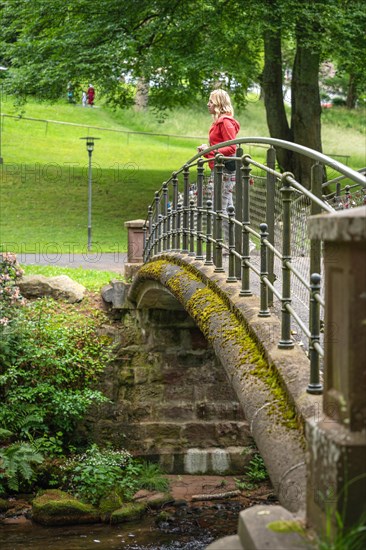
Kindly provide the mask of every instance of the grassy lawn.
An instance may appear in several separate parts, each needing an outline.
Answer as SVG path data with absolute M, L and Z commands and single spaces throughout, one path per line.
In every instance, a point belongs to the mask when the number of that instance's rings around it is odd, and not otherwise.
M 117 274 L 113 272 L 89 269 L 84 269 L 79 267 L 75 268 L 60 267 L 54 266 L 48 266 L 28 265 L 22 267 L 25 275 L 43 275 L 47 277 L 52 277 L 62 275 L 67 275 L 75 281 L 85 286 L 87 290 L 94 292 L 99 292 L 102 287 L 108 284 L 111 280 L 116 278 Z M 121 275 L 118 275 L 118 279 L 121 279 Z
M 145 219 L 148 205 L 152 202 L 154 193 L 170 175 L 196 153 L 196 146 L 204 140 L 211 121 L 204 102 L 194 110 L 177 110 L 160 123 L 152 113 L 137 113 L 131 110 L 112 111 L 102 106 L 92 109 L 60 102 L 52 105 L 35 102 L 28 103 L 20 117 L 10 98 L 4 99 L 1 112 L 18 118 L 3 117 L 2 154 L 4 161 L 0 174 L 0 249 L 20 252 L 85 252 L 87 243 L 88 207 L 88 157 L 82 136 L 93 135 L 102 138 L 96 142 L 93 158 L 92 239 L 94 252 L 121 252 L 128 249 L 124 222 L 133 219 Z M 335 110 L 324 113 L 323 141 L 325 154 L 350 156 L 348 164 L 356 169 L 366 165 L 365 155 L 364 120 L 362 112 L 349 113 L 340 109 L 338 118 Z M 263 102 L 252 102 L 243 112 L 235 113 L 241 124 L 240 136 L 268 136 Z M 263 157 L 264 149 L 248 148 L 248 152 L 257 158 L 258 153 Z M 72 122 L 80 127 L 52 123 L 45 120 Z M 41 121 L 29 121 L 26 117 L 42 119 Z M 144 135 L 137 132 L 150 132 Z

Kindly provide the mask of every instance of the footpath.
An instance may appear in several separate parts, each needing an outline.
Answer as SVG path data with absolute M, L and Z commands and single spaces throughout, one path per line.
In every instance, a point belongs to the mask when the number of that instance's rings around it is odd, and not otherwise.
M 73 254 L 69 253 L 63 254 L 53 254 L 31 253 L 25 252 L 17 255 L 17 259 L 20 264 L 27 265 L 45 265 L 59 267 L 78 268 L 117 272 L 123 274 L 124 265 L 127 261 L 127 253 L 116 252 L 114 253 L 95 253 Z

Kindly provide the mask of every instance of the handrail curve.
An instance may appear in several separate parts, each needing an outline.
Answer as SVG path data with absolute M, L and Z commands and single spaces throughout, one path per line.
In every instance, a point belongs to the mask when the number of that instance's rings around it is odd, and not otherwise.
M 214 265 L 217 273 L 227 272 L 227 282 L 241 281 L 241 298 L 257 294 L 260 299 L 260 316 L 268 316 L 275 313 L 281 317 L 281 338 L 277 346 L 287 350 L 301 344 L 307 351 L 310 363 L 309 393 L 318 394 L 322 392 L 321 373 L 321 360 L 324 355 L 321 339 L 322 313 L 324 309 L 323 291 L 320 286 L 322 267 L 322 247 L 320 242 L 310 242 L 307 236 L 307 216 L 322 213 L 333 213 L 335 208 L 322 193 L 325 167 L 335 170 L 342 176 L 329 180 L 339 185 L 338 179 L 348 178 L 352 183 L 345 188 L 346 201 L 340 207 L 347 208 L 356 205 L 350 199 L 350 186 L 362 189 L 360 196 L 366 196 L 366 180 L 361 171 L 356 171 L 324 154 L 301 145 L 266 137 L 242 137 L 212 146 L 190 158 L 183 166 L 174 171 L 155 194 L 145 221 L 144 262 L 161 253 L 178 252 L 194 256 L 206 265 Z M 311 189 L 296 180 L 291 172 L 282 173 L 276 169 L 276 146 L 305 156 L 315 161 L 311 171 Z M 223 188 L 227 199 L 231 196 L 223 162 L 228 159 L 236 161 L 235 184 L 235 207 L 223 205 Z M 268 144 L 265 163 L 254 159 L 241 148 L 247 144 Z M 219 153 L 209 159 L 202 156 L 234 143 L 237 147 L 236 157 L 226 157 Z M 205 165 L 210 161 L 214 161 L 214 168 L 209 178 L 205 174 Z M 293 336 L 298 332 L 292 328 L 293 320 L 307 342 Z M 251 174 L 253 167 L 263 175 Z

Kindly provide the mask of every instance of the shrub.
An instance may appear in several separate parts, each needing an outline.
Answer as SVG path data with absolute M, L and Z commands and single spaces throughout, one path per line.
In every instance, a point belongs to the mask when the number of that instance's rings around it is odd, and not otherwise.
M 37 449 L 52 456 L 60 456 L 78 421 L 85 415 L 91 404 L 102 403 L 108 400 L 95 386 L 99 375 L 104 369 L 109 359 L 111 351 L 111 338 L 97 334 L 101 321 L 100 312 L 90 311 L 78 312 L 71 305 L 49 299 L 40 299 L 29 303 L 18 313 L 16 321 L 11 327 L 6 349 L 2 347 L 2 367 L 0 371 L 0 425 L 14 433 L 16 438 L 32 442 Z
M 23 305 L 25 301 L 21 295 L 16 281 L 22 276 L 23 272 L 18 263 L 15 254 L 7 252 L 9 253 L 0 253 L 0 325 L 5 326 L 9 323 L 4 319 L 4 315 L 8 313 L 12 313 L 13 308 L 18 305 Z
M 8 252 L 9 253 L 0 253 L 0 360 L 4 365 L 8 365 L 12 351 L 12 343 L 16 336 L 16 320 L 19 313 L 19 307 L 25 304 L 25 301 L 21 295 L 17 283 L 18 279 L 22 276 L 23 272 L 17 262 L 16 255 Z
M 124 450 L 100 449 L 95 443 L 85 453 L 75 456 L 67 461 L 61 468 L 63 472 L 63 488 L 86 502 L 96 505 L 101 504 L 104 508 L 113 496 L 113 501 L 129 501 L 138 490 L 144 488 L 162 491 L 167 490 L 169 485 L 167 480 L 162 474 L 158 465 L 145 462 L 141 463 Z
M 117 451 L 108 449 L 102 450 L 94 444 L 83 454 L 74 456 L 72 459 L 68 460 L 62 468 L 64 474 L 63 478 L 64 488 L 78 498 L 95 505 L 99 503 L 101 499 L 107 497 L 112 491 L 123 494 L 130 491 L 134 485 L 134 478 L 138 472 L 138 467 L 134 467 L 131 455 L 127 451 L 123 450 Z
M 257 452 L 250 461 L 246 473 L 247 477 L 254 483 L 260 482 L 268 479 L 268 473 L 265 466 L 263 459 Z
M 141 465 L 141 469 L 139 475 L 138 484 L 139 482 L 139 488 L 144 489 L 160 491 L 167 491 L 169 487 L 169 483 L 167 479 L 163 474 L 158 464 L 143 462 Z

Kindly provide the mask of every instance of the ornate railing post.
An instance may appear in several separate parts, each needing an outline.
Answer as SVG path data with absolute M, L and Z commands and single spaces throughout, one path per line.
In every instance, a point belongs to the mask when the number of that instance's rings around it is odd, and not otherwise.
M 241 158 L 243 153 L 243 149 L 239 146 L 236 151 L 236 156 L 240 158 L 236 161 L 236 165 L 235 202 L 235 216 L 238 221 L 241 222 L 243 221 L 243 197 L 242 174 L 242 163 Z M 242 230 L 239 224 L 235 224 L 235 248 L 237 252 L 241 254 L 242 250 Z M 242 271 L 241 259 L 237 257 L 235 260 L 235 266 L 236 264 L 235 273 L 237 279 L 241 279 Z
M 203 191 L 204 169 L 204 161 L 201 159 L 199 159 L 197 169 L 197 222 L 196 226 L 197 232 L 197 252 L 196 257 L 199 261 L 204 259 L 203 252 L 202 223 L 203 215 Z
M 185 165 L 183 173 L 184 182 L 183 205 L 183 225 L 182 232 L 183 230 L 182 243 L 182 253 L 188 253 L 188 243 L 189 221 L 189 166 Z
M 347 185 L 345 187 L 345 199 L 344 208 L 350 208 L 351 204 L 351 198 L 350 187 L 351 186 Z
M 152 255 L 155 255 L 157 252 L 157 240 L 156 238 L 157 226 L 154 220 L 152 224 L 151 243 L 151 251 Z
M 246 226 L 250 226 L 250 212 L 249 181 L 251 169 L 249 161 L 251 157 L 249 155 L 245 155 L 242 159 L 243 165 L 242 169 L 243 193 L 243 202 L 242 225 L 242 285 L 240 293 L 241 296 L 251 296 L 252 294 L 250 287 L 250 269 L 246 262 L 250 260 L 249 234 L 246 230 Z
M 310 242 L 310 267 L 309 278 L 314 273 L 321 274 L 321 244 L 319 240 L 312 239 Z M 311 190 L 314 195 L 321 199 L 322 195 L 322 186 L 323 176 L 324 170 L 321 164 L 317 163 L 311 167 Z M 321 208 L 318 204 L 311 200 L 311 215 L 315 215 L 321 213 Z
M 274 246 L 274 234 L 275 226 L 274 228 L 275 212 L 275 192 L 276 178 L 274 174 L 267 172 L 266 179 L 266 219 L 268 234 L 268 241 Z M 273 284 L 275 280 L 274 267 L 274 255 L 271 249 L 267 249 L 268 267 L 268 279 Z M 271 170 L 275 170 L 276 156 L 276 150 L 271 146 L 267 151 L 267 165 Z M 271 307 L 273 304 L 273 293 L 271 289 L 268 289 L 268 303 Z
M 182 225 L 181 227 L 182 221 L 182 204 L 178 202 L 177 209 L 177 218 L 176 239 L 176 251 L 180 252 L 181 250 L 181 237 Z
M 340 198 L 341 192 L 341 181 L 337 181 L 336 184 L 336 186 L 335 199 Z
M 228 210 L 229 222 L 229 268 L 227 280 L 225 281 L 229 283 L 238 281 L 235 275 L 235 256 L 233 252 L 235 248 L 235 229 L 234 224 L 235 210 L 233 206 L 229 206 Z
M 148 233 L 149 231 L 148 240 L 148 244 L 147 251 L 148 257 L 150 257 L 152 249 L 153 243 L 153 209 L 151 205 L 149 205 L 148 210 Z
M 215 267 L 215 272 L 223 272 L 225 271 L 222 264 L 222 257 L 223 251 L 222 247 L 223 241 L 223 221 L 222 216 L 223 212 L 222 203 L 222 190 L 223 168 L 222 155 L 218 154 L 215 157 L 215 167 L 216 175 L 215 179 L 214 202 L 216 206 L 214 209 L 215 211 L 214 234 L 215 244 L 215 255 L 214 259 Z
M 290 175 L 293 179 L 294 175 L 286 171 L 282 176 L 283 187 L 281 188 L 283 208 L 283 221 L 282 244 L 282 279 L 281 334 L 281 338 L 278 344 L 278 348 L 290 349 L 294 347 L 294 343 L 291 337 L 291 315 L 286 306 L 287 304 L 291 304 L 291 272 L 286 263 L 291 261 L 291 207 L 292 189 L 287 179 Z
M 171 228 L 172 216 L 172 212 L 171 207 L 168 207 L 167 210 L 167 246 L 166 250 L 170 252 L 171 250 Z
M 212 235 L 212 201 L 208 200 L 206 204 L 207 204 L 206 211 L 206 256 L 205 265 L 213 265 L 212 252 L 212 241 L 211 243 Z
M 158 225 L 158 253 L 161 253 L 162 251 L 163 230 L 163 219 L 164 219 L 162 214 L 159 214 Z
M 194 206 L 194 201 L 192 198 L 190 201 L 190 214 L 189 233 L 190 237 L 189 239 L 190 243 L 189 250 L 189 256 L 194 256 L 195 254 L 195 240 L 194 231 L 195 227 L 194 220 L 195 215 Z
M 162 250 L 165 251 L 167 250 L 167 221 L 168 199 L 168 189 L 167 184 L 165 181 L 163 184 L 163 202 L 162 206 L 163 226 L 163 237 Z
M 177 173 L 174 172 L 172 176 L 173 195 L 172 212 L 172 251 L 175 252 L 177 251 L 177 219 L 178 197 L 178 180 Z
M 261 279 L 260 284 L 260 310 L 258 314 L 259 317 L 270 317 L 270 312 L 268 308 L 268 288 L 263 279 L 264 277 L 268 277 L 268 257 L 267 253 L 268 251 L 267 246 L 264 241 L 268 238 L 268 225 L 264 223 L 260 224 L 261 238 L 261 248 L 260 253 L 261 257 L 260 270 L 260 275 Z
M 310 380 L 307 388 L 307 392 L 313 394 L 321 394 L 323 390 L 323 386 L 320 382 L 320 358 L 316 346 L 320 346 L 320 305 L 315 295 L 320 295 L 320 284 L 321 278 L 319 274 L 315 273 L 310 276 L 311 278 L 310 282 L 311 288 L 310 301 L 309 324 L 310 332 L 311 334 L 309 342 L 310 374 Z
M 160 196 L 159 191 L 155 192 L 155 198 L 154 219 L 155 234 L 154 239 L 154 254 L 158 254 L 161 250 L 160 233 Z

